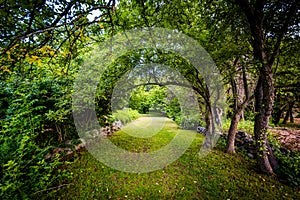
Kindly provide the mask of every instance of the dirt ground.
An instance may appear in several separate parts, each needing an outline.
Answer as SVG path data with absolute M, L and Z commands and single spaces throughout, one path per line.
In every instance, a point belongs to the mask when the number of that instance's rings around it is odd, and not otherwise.
M 274 135 L 275 137 L 279 139 L 280 143 L 287 148 L 293 150 L 300 151 L 300 129 L 295 127 L 295 128 L 276 127 L 273 129 L 271 129 L 271 131 Z M 300 118 L 295 118 L 295 123 L 299 125 L 300 128 Z

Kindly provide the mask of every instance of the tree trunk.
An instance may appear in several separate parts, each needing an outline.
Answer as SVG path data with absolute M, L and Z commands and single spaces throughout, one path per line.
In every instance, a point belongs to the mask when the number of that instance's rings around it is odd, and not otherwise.
M 207 105 L 206 126 L 206 136 L 203 145 L 202 144 L 203 149 L 204 149 L 208 150 L 213 148 L 216 142 L 218 137 L 217 138 L 216 123 L 212 113 L 212 107 L 209 105 Z
M 206 105 L 205 114 L 205 119 L 206 127 L 205 125 L 206 130 L 210 130 L 209 129 L 211 125 L 211 117 L 210 112 L 211 108 L 210 105 Z
M 289 108 L 286 112 L 284 119 L 282 123 L 282 124 L 286 124 L 289 118 L 290 115 Z
M 274 171 L 271 165 L 268 154 L 269 150 L 267 147 L 267 138 L 266 123 L 267 123 L 266 116 L 262 115 L 263 114 L 258 114 L 255 118 L 255 126 L 254 128 L 255 136 L 257 144 L 256 146 L 258 154 L 257 159 L 258 166 L 260 167 L 261 171 L 270 175 L 274 174 Z
M 277 110 L 276 113 L 274 113 L 273 121 L 276 126 L 277 126 L 281 118 L 281 117 L 283 110 L 279 109 L 281 110 Z
M 244 121 L 245 120 L 244 111 L 244 109 L 241 113 L 240 118 L 240 120 Z
M 255 94 L 256 106 L 256 112 L 257 114 L 255 118 L 254 134 L 256 142 L 257 154 L 258 154 L 257 159 L 258 166 L 260 167 L 261 171 L 270 175 L 274 175 L 274 168 L 277 166 L 273 166 L 269 158 L 275 158 L 270 148 L 268 148 L 267 133 L 267 128 L 269 123 L 269 119 L 271 115 L 274 99 L 274 83 L 272 75 L 272 67 L 266 64 L 262 68 Z
M 294 119 L 293 114 L 290 110 L 290 122 L 293 123 L 294 123 Z
M 229 129 L 227 138 L 226 149 L 226 153 L 231 153 L 231 154 L 235 153 L 235 138 L 237 130 L 238 124 L 238 123 L 240 119 L 241 112 L 237 111 L 238 112 L 235 112 L 231 120 L 230 128 Z
M 294 101 L 290 103 L 289 108 L 289 112 L 290 116 L 289 116 L 291 124 L 292 123 L 294 123 L 293 113 L 292 109 L 293 111 L 294 102 Z
M 259 78 L 255 93 L 255 113 L 256 111 L 254 130 L 254 134 L 257 145 L 257 161 L 259 166 L 262 171 L 270 175 L 274 175 L 274 167 L 269 159 L 274 156 L 272 151 L 268 148 L 267 137 L 267 129 L 274 101 L 274 86 L 272 66 L 279 53 L 281 41 L 288 30 L 289 26 L 297 12 L 299 1 L 292 1 L 289 10 L 288 9 L 286 20 L 281 23 L 282 25 L 278 34 L 276 34 L 276 41 L 274 41 L 274 47 L 268 56 L 265 48 L 266 40 L 264 28 L 263 24 L 264 20 L 264 6 L 267 5 L 265 1 L 256 0 L 254 4 L 253 1 L 245 0 L 236 0 L 235 2 L 244 10 L 251 33 L 251 45 L 253 48 L 254 58 L 258 61 L 257 64 L 260 64 L 259 69 Z
M 228 133 L 225 152 L 227 153 L 231 153 L 231 154 L 235 153 L 235 138 L 237 130 L 238 124 L 242 116 L 243 116 L 245 107 L 252 101 L 253 97 L 253 94 L 250 98 L 249 94 L 249 90 L 248 85 L 245 68 L 246 67 L 242 66 L 243 70 L 243 84 L 244 88 L 245 98 L 242 103 L 238 101 L 238 96 L 244 91 L 239 90 L 238 92 L 237 87 L 237 85 L 234 79 L 232 77 L 231 81 L 232 91 L 234 98 L 234 102 L 233 108 L 234 106 L 234 112 L 231 121 L 230 127 Z M 234 64 L 236 65 L 238 60 L 235 60 Z

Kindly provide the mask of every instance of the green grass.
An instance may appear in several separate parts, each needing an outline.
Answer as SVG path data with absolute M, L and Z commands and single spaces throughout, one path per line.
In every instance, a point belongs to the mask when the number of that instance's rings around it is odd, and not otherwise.
M 298 123 L 294 123 L 288 122 L 285 124 L 283 124 L 282 122 L 278 124 L 278 126 L 286 128 L 295 129 L 300 129 L 300 124 Z
M 38 199 L 300 199 L 300 192 L 295 189 L 282 184 L 278 181 L 265 175 L 259 174 L 255 171 L 255 163 L 251 160 L 245 159 L 239 155 L 229 155 L 224 153 L 219 149 L 215 149 L 203 158 L 199 158 L 198 153 L 204 138 L 199 133 L 196 138 L 188 150 L 178 160 L 162 169 L 153 172 L 140 174 L 123 172 L 112 169 L 104 165 L 92 157 L 89 152 L 82 152 L 81 157 L 69 168 L 74 174 L 74 180 L 70 185 L 57 190 L 52 190 L 47 194 L 43 193 L 36 197 Z M 173 137 L 176 133 L 177 127 L 174 122 L 161 118 L 153 124 L 159 125 L 163 124 L 163 128 L 155 136 L 148 138 L 137 138 L 126 134 L 122 131 L 117 132 L 111 139 L 118 146 L 133 152 L 144 152 L 146 147 L 147 152 L 156 150 L 167 144 Z M 144 125 L 150 123 L 146 118 L 142 118 L 126 126 L 129 130 L 139 132 L 145 129 L 140 129 L 139 125 Z M 196 132 L 183 130 L 179 133 L 182 133 L 189 137 Z
M 178 130 L 178 126 L 171 120 L 167 118 L 161 117 L 141 117 L 123 128 L 122 131 L 116 132 L 110 140 L 118 146 L 127 150 L 135 152 L 140 152 L 146 148 L 150 151 L 154 151 L 167 144 L 172 140 L 177 131 L 184 132 L 189 132 L 185 130 Z M 191 134 L 195 134 L 193 131 Z M 130 141 L 130 144 L 127 143 Z
M 239 131 L 243 131 L 250 134 L 253 134 L 254 128 L 254 121 L 245 120 L 241 120 L 240 122 L 239 120 L 238 129 Z M 230 119 L 226 119 L 225 121 L 224 119 L 223 125 L 223 129 L 224 131 L 228 131 L 229 129 L 231 120 Z

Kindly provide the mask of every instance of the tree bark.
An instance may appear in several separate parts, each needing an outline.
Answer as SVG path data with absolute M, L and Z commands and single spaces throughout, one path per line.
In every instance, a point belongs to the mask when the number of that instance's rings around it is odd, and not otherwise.
M 234 97 L 233 107 L 234 111 L 232 118 L 231 119 L 230 129 L 229 127 L 227 139 L 225 152 L 227 153 L 234 154 L 235 152 L 235 138 L 237 130 L 238 124 L 243 114 L 245 108 L 253 99 L 253 94 L 250 98 L 249 91 L 247 77 L 246 73 L 245 66 L 242 65 L 242 75 L 243 87 L 244 91 L 239 90 L 237 89 L 237 85 L 233 77 L 231 81 L 232 92 Z M 244 102 L 239 102 L 238 98 L 243 91 L 245 95 L 245 99 L 242 101 Z M 237 58 L 234 62 L 234 66 L 238 63 L 238 59 Z
M 286 112 L 284 119 L 282 123 L 282 124 L 286 124 L 288 120 L 290 115 L 289 110 L 289 108 Z
M 269 158 L 274 158 L 273 152 L 268 148 L 267 143 L 268 145 L 267 138 L 267 129 L 272 110 L 274 99 L 274 82 L 272 76 L 272 68 L 269 66 L 265 66 L 261 68 L 261 73 L 255 94 L 256 108 L 256 113 L 254 130 L 254 134 L 256 142 L 257 154 L 258 152 L 257 161 L 258 165 L 261 171 L 270 175 L 274 174 L 273 166 L 272 165 Z
M 284 110 L 286 106 L 285 104 L 283 107 L 282 105 L 282 107 L 277 109 L 276 111 L 275 109 L 275 114 L 273 110 L 273 116 L 274 114 L 273 118 L 273 121 L 275 125 L 279 125 L 277 124 L 279 123 Z
M 206 127 L 205 127 L 206 129 L 204 142 L 202 146 L 203 148 L 207 150 L 212 148 L 214 144 L 213 143 L 213 136 L 214 132 L 213 129 L 214 125 L 213 118 L 211 112 L 212 114 L 211 106 L 206 105 L 206 113 L 205 115 Z
M 294 123 L 293 113 L 292 109 L 293 111 L 294 104 L 295 102 L 294 101 L 290 101 L 288 104 L 288 106 L 284 119 L 282 123 L 285 124 L 289 121 L 287 120 L 290 120 L 290 123 Z
M 267 146 L 267 129 L 274 101 L 274 86 L 272 66 L 277 56 L 278 56 L 281 42 L 296 14 L 299 4 L 298 0 L 291 1 L 285 20 L 278 24 L 281 25 L 279 32 L 275 36 L 274 45 L 268 53 L 265 47 L 265 40 L 263 24 L 264 20 L 264 7 L 267 1 L 259 0 L 249 2 L 249 0 L 237 0 L 235 1 L 243 11 L 247 19 L 251 33 L 251 45 L 253 48 L 254 57 L 259 67 L 259 81 L 255 92 L 256 112 L 254 131 L 257 147 L 258 159 L 257 159 L 260 169 L 267 174 L 274 174 L 273 166 L 269 159 L 272 152 Z
M 294 104 L 295 102 L 294 101 L 290 103 L 289 108 L 289 112 L 290 116 L 289 116 L 291 124 L 292 123 L 294 123 L 293 110 Z
M 240 121 L 240 117 L 241 113 L 239 112 L 235 112 L 231 120 L 230 128 L 229 129 L 227 138 L 226 149 L 226 153 L 229 153 L 234 154 L 235 152 L 235 138 L 237 130 L 239 119 Z

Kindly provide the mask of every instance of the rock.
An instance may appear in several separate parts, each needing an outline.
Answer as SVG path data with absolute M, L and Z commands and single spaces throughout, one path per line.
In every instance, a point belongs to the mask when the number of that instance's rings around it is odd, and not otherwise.
M 99 135 L 100 134 L 98 130 L 95 129 L 91 131 L 92 135 L 95 137 Z
M 50 159 L 55 157 L 57 155 L 55 154 L 62 153 L 66 155 L 71 155 L 73 154 L 73 150 L 72 152 L 71 148 L 63 148 L 59 147 L 55 149 L 52 151 L 52 153 L 47 154 L 43 157 L 46 159 Z
M 198 134 L 199 133 L 202 133 L 204 136 L 206 132 L 206 129 L 204 127 L 198 126 L 196 130 Z
M 254 158 L 254 155 L 251 153 L 247 153 L 247 154 L 250 158 Z
M 96 137 L 100 134 L 98 130 L 94 129 L 95 130 L 87 131 L 85 134 L 85 138 L 87 138 L 91 139 Z
M 256 152 L 254 144 L 254 139 L 253 141 L 252 135 L 248 134 L 247 133 L 242 131 L 238 131 L 236 134 L 235 141 L 235 146 L 236 146 L 238 151 L 246 152 L 247 155 L 251 158 L 255 158 L 256 156 Z M 227 135 L 222 136 L 227 139 Z
M 76 145 L 75 146 L 75 151 L 77 151 L 81 149 L 86 148 L 86 141 L 82 138 L 77 139 L 81 141 L 81 143 Z
M 67 145 L 73 145 L 72 142 L 72 140 L 66 140 L 65 143 Z
M 239 131 L 238 131 L 236 135 L 236 136 L 241 138 L 242 137 L 247 137 L 247 134 L 245 132 Z
M 102 127 L 100 129 L 100 133 L 102 133 L 106 131 L 106 128 Z
M 276 128 L 276 130 L 272 131 L 275 137 L 278 139 L 282 146 L 283 146 L 289 149 L 290 150 L 296 151 L 300 151 L 300 145 L 299 147 L 300 141 L 300 130 L 289 129 L 285 128 Z
M 73 151 L 69 148 L 57 148 L 53 150 L 53 153 L 54 155 L 58 153 L 62 153 L 66 152 L 67 154 L 71 154 L 72 152 Z
M 118 120 L 112 123 L 112 125 L 113 129 L 117 130 L 117 131 L 121 129 L 123 126 L 121 121 L 119 120 Z

